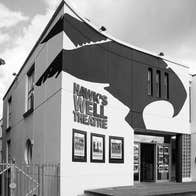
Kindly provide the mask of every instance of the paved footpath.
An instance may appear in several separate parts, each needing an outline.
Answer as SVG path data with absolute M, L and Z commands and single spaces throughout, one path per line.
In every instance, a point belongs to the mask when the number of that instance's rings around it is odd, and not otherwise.
M 140 183 L 133 186 L 117 187 L 108 188 L 92 190 L 86 190 L 85 193 L 94 196 L 167 196 L 192 196 L 196 196 L 196 182 L 180 183 L 174 183 L 168 182 L 170 183 Z

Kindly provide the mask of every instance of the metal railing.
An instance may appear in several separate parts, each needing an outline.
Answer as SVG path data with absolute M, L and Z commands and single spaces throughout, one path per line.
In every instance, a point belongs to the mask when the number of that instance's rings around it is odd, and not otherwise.
M 60 196 L 60 166 L 57 164 L 40 164 L 24 165 L 8 164 L 0 163 L 0 196 Z

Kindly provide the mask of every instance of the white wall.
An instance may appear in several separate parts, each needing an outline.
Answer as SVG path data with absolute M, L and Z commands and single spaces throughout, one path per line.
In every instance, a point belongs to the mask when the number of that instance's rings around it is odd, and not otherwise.
M 191 139 L 191 177 L 193 181 L 196 181 L 196 151 L 194 150 L 196 145 L 196 132 L 194 132 L 193 134 L 192 132 Z
M 77 78 L 67 73 L 63 72 L 62 81 L 62 94 L 61 101 L 62 99 L 61 112 L 61 164 L 61 195 L 65 195 L 74 196 L 82 194 L 84 190 L 108 187 L 119 186 L 133 185 L 133 153 L 134 131 L 128 124 L 125 119 L 130 109 L 124 105 L 104 89 L 104 88 L 110 84 L 101 84 L 84 81 Z M 178 76 L 186 89 L 187 94 L 187 98 L 183 107 L 179 114 L 173 119 L 173 107 L 168 101 L 158 101 L 151 104 L 146 107 L 143 112 L 144 121 L 147 129 L 179 133 L 190 133 L 189 120 L 189 92 L 188 94 L 189 80 L 188 69 L 168 61 L 166 62 L 168 65 Z M 75 122 L 73 113 L 74 109 L 73 94 L 73 88 L 74 82 L 86 88 L 107 96 L 108 98 L 108 104 L 105 108 L 105 112 L 108 117 L 108 129 L 102 129 L 93 127 Z M 72 139 L 73 129 L 76 129 L 87 132 L 87 162 L 72 162 Z M 105 163 L 92 163 L 90 160 L 90 133 L 96 133 L 105 135 L 106 139 L 105 150 Z M 109 143 L 108 145 L 109 136 L 117 136 L 124 137 L 124 154 L 125 156 L 123 164 L 115 164 L 109 163 Z M 75 47 L 64 33 L 63 38 L 63 48 L 66 50 L 70 50 L 75 49 Z M 65 13 L 68 13 L 77 18 L 70 10 L 65 8 Z
M 82 194 L 84 190 L 91 189 L 107 187 L 120 186 L 133 185 L 133 149 L 134 131 L 128 124 L 125 120 L 126 115 L 129 111 L 129 109 L 119 101 L 108 93 L 104 88 L 108 84 L 101 84 L 93 83 L 78 79 L 66 73 L 63 73 L 62 90 L 62 109 L 61 113 L 62 118 L 61 125 L 61 195 L 75 196 L 79 194 Z M 105 115 L 108 116 L 108 129 L 103 129 L 81 124 L 74 122 L 73 109 L 74 111 L 73 92 L 73 86 L 74 82 L 82 86 L 108 97 L 108 105 L 105 106 Z M 73 128 L 88 132 L 87 133 L 87 162 L 82 163 L 80 162 L 72 162 L 72 130 Z M 90 133 L 97 133 L 105 135 L 105 163 L 94 163 L 90 162 Z M 124 163 L 119 164 L 115 163 L 109 163 L 109 136 L 117 136 L 124 137 Z
M 165 62 L 169 65 L 167 66 L 172 69 L 177 75 L 180 79 L 183 84 L 187 94 L 187 97 L 182 109 L 181 110 L 177 116 L 173 117 L 174 111 L 174 109 L 172 105 L 167 101 L 157 101 L 147 105 L 143 112 L 143 116 L 145 124 L 147 129 L 157 130 L 171 132 L 185 134 L 190 134 L 189 111 L 189 83 L 190 79 L 189 74 L 189 69 L 168 61 Z
M 196 96 L 196 76 L 194 76 L 192 77 L 191 88 L 191 131 L 192 133 L 196 133 L 196 100 L 195 102 Z
M 195 149 L 196 145 L 196 76 L 194 76 L 192 77 L 191 92 L 191 134 L 192 132 L 191 139 L 191 161 L 192 171 L 191 169 L 192 179 L 194 181 L 196 181 L 196 153 Z
M 34 112 L 26 118 L 22 117 L 26 110 L 26 100 L 27 78 L 27 72 L 35 62 L 35 84 L 56 56 L 63 48 L 63 35 L 62 33 L 55 36 L 47 42 L 42 44 L 38 44 L 37 46 L 17 78 L 4 100 L 4 107 L 3 116 L 4 120 L 3 124 L 4 136 L 4 150 L 6 141 L 9 139 L 11 140 L 11 156 L 16 160 L 16 164 L 19 165 L 24 162 L 25 145 L 28 138 L 33 142 L 33 162 L 36 163 L 60 163 L 60 125 L 61 89 L 61 73 L 57 78 L 53 77 L 49 78 L 45 83 L 40 86 L 34 86 Z M 6 128 L 7 101 L 10 96 L 12 96 L 11 113 L 11 129 L 9 132 L 5 132 Z M 63 7 L 57 15 L 46 33 L 47 34 L 53 26 L 63 14 Z

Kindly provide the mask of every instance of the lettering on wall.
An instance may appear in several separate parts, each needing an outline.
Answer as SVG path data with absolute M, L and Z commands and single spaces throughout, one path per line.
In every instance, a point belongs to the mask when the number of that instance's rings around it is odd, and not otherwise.
M 105 107 L 108 103 L 107 96 L 103 95 L 91 90 L 79 85 L 79 84 L 74 83 L 73 86 L 73 91 L 74 111 L 73 110 L 74 117 L 74 122 L 77 122 L 83 124 L 88 125 L 99 128 L 107 129 L 107 127 L 108 117 L 104 115 L 105 109 Z

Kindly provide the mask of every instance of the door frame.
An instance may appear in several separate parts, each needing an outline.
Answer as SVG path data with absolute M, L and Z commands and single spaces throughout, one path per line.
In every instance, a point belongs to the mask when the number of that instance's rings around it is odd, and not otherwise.
M 156 182 L 161 182 L 159 183 L 164 182 L 170 182 L 171 180 L 171 173 L 172 167 L 171 169 L 172 164 L 171 163 L 172 159 L 171 155 L 172 157 L 171 148 L 171 144 L 169 143 L 156 143 Z M 168 146 L 169 159 L 169 163 L 168 170 L 169 176 L 168 180 L 158 180 L 158 171 L 157 173 L 158 165 L 158 155 L 157 153 L 158 149 L 158 145 L 161 145 Z
M 139 147 L 139 180 L 137 181 L 136 182 L 133 178 L 134 183 L 140 183 L 141 181 L 141 144 L 150 144 L 154 145 L 154 158 L 155 156 L 154 161 L 154 179 L 153 181 L 158 183 L 161 182 L 167 182 L 171 181 L 171 168 L 172 170 L 171 165 L 172 167 L 171 162 L 172 161 L 171 144 L 169 143 L 164 143 L 150 142 L 152 143 L 146 142 L 136 142 L 138 141 L 134 142 L 135 145 L 136 143 Z M 168 146 L 169 156 L 169 179 L 167 180 L 158 180 L 158 175 L 157 171 L 158 167 L 158 159 L 157 161 L 158 156 L 157 153 L 158 145 L 163 145 Z M 133 160 L 133 167 L 134 165 L 134 158 Z M 133 173 L 134 175 L 134 171 L 133 169 Z M 133 177 L 134 179 L 134 176 Z
M 141 168 L 141 144 L 146 144 L 153 145 L 154 156 L 153 167 L 153 179 L 154 180 L 150 181 L 149 182 L 156 182 L 156 142 L 150 142 L 152 143 L 146 142 L 140 142 L 140 170 Z M 139 173 L 140 173 L 140 175 L 141 177 L 141 169 Z M 148 181 L 142 181 L 147 183 Z M 140 178 L 140 182 L 141 182 L 141 178 Z
M 138 156 L 139 162 L 138 168 L 139 172 L 138 170 L 139 179 L 136 181 L 133 179 L 134 183 L 140 183 L 141 181 L 141 176 L 140 172 L 141 164 L 141 159 L 140 161 L 141 157 L 140 159 L 141 151 L 141 143 L 139 142 L 134 142 L 134 146 L 135 144 L 138 145 L 139 149 L 139 154 L 138 152 L 139 156 L 138 154 L 139 158 Z M 134 165 L 134 156 L 133 158 L 133 167 Z M 134 168 L 133 170 L 133 177 L 134 179 Z

